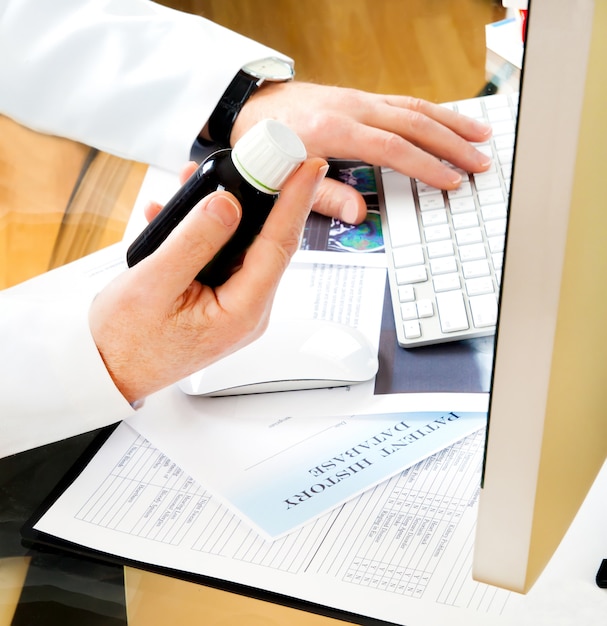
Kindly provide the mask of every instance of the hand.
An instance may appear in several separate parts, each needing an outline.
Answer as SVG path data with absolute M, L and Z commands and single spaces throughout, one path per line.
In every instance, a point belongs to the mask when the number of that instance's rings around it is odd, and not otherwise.
M 241 215 L 241 207 L 233 196 L 226 192 L 216 192 L 203 199 L 174 230 L 156 251 L 112 281 L 92 302 L 89 319 L 91 331 L 102 358 L 117 387 L 130 403 L 181 379 L 245 345 L 259 336 L 266 327 L 274 294 L 283 273 L 296 249 L 318 185 L 327 171 L 326 161 L 316 158 L 307 160 L 285 185 L 262 230 L 246 253 L 242 267 L 222 285 L 214 289 L 193 280 L 200 269 L 210 261 L 235 230 Z M 185 174 L 192 174 L 192 166 Z
M 470 142 L 483 142 L 491 136 L 491 128 L 445 107 L 407 96 L 379 95 L 352 89 L 324 86 L 294 81 L 277 84 L 267 83 L 249 99 L 236 119 L 231 136 L 232 144 L 256 122 L 263 118 L 272 117 L 290 126 L 303 140 L 311 157 L 357 159 L 376 165 L 390 167 L 441 189 L 453 189 L 459 186 L 462 177 L 452 168 L 442 163 L 441 158 L 466 171 L 475 172 L 486 170 L 490 164 L 489 158 L 474 148 Z M 353 224 L 361 222 L 367 213 L 363 197 L 350 186 L 328 179 L 323 182 L 313 209 Z

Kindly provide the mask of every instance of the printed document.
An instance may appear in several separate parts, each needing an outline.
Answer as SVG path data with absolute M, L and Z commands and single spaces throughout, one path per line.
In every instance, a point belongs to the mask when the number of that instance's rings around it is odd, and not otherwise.
M 38 529 L 138 564 L 166 567 L 170 575 L 199 574 L 203 583 L 214 585 L 220 579 L 243 585 L 242 592 L 256 594 L 258 589 L 270 591 L 272 600 L 288 604 L 291 597 L 344 611 L 344 619 L 359 622 L 353 615 L 366 616 L 405 626 L 508 626 L 603 625 L 607 609 L 607 597 L 593 580 L 605 550 L 607 464 L 543 575 L 525 597 L 471 579 L 472 551 L 485 435 L 481 429 L 280 539 L 272 541 L 265 540 L 157 448 L 123 422 L 75 482 L 37 524 Z
M 498 617 L 513 595 L 507 592 L 470 580 L 471 555 L 485 433 L 481 429 L 276 541 L 266 540 L 224 506 L 207 490 L 127 424 L 121 424 L 82 474 L 38 523 L 36 529 L 122 558 L 229 581 L 408 626 L 444 623 L 487 624 L 487 616 Z
M 267 538 L 280 537 L 454 442 L 484 427 L 486 419 L 485 397 L 473 397 L 467 402 L 474 410 L 451 411 L 405 410 L 407 398 L 391 396 L 382 397 L 373 405 L 384 408 L 373 413 L 343 414 L 302 414 L 294 410 L 278 410 L 281 405 L 276 403 L 265 412 L 250 411 L 242 398 L 235 406 L 230 398 L 214 399 L 190 398 L 177 389 L 169 389 L 148 399 L 148 406 L 128 421 L 130 425 L 149 440 L 148 433 L 158 447 L 232 510 L 245 519 L 258 533 Z M 231 414 L 220 414 L 213 409 L 221 405 L 239 407 Z M 311 391 L 314 397 L 330 396 L 333 390 Z M 277 395 L 305 398 L 305 391 Z

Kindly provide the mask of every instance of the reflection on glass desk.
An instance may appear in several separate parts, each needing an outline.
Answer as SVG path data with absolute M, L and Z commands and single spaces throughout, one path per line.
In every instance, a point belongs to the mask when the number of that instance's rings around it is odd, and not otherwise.
M 8 287 L 102 248 L 121 239 L 147 166 L 143 164 L 124 160 L 67 140 L 35 133 L 0 115 L 0 133 L 2 149 L 0 153 L 0 207 L 0 288 Z

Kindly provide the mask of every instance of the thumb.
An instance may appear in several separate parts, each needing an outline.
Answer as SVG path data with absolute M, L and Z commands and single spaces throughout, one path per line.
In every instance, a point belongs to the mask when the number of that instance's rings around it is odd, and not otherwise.
M 339 219 L 344 222 L 350 224 L 358 224 L 365 220 L 367 212 L 367 207 L 364 198 L 354 187 L 331 178 L 325 178 L 320 185 L 316 195 L 312 209 L 316 212 L 320 214 Z
M 133 268 L 141 267 L 141 272 L 147 272 L 152 279 L 152 284 L 160 289 L 155 291 L 165 297 L 174 298 L 182 294 L 189 286 L 203 267 L 211 260 L 229 239 L 237 228 L 241 215 L 241 208 L 235 197 L 230 193 L 222 191 L 212 193 L 201 200 L 175 228 L 157 250 Z

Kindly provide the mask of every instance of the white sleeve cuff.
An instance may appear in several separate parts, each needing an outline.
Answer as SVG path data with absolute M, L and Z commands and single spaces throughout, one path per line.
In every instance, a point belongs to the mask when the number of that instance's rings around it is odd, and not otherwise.
M 0 294 L 0 346 L 0 370 L 2 374 L 2 392 L 0 396 L 1 435 L 0 440 L 0 456 L 4 456 L 111 424 L 133 414 L 134 410 L 115 386 L 100 356 L 89 329 L 88 316 L 90 302 L 88 298 L 41 297 L 20 293 L 11 294 L 10 290 Z

